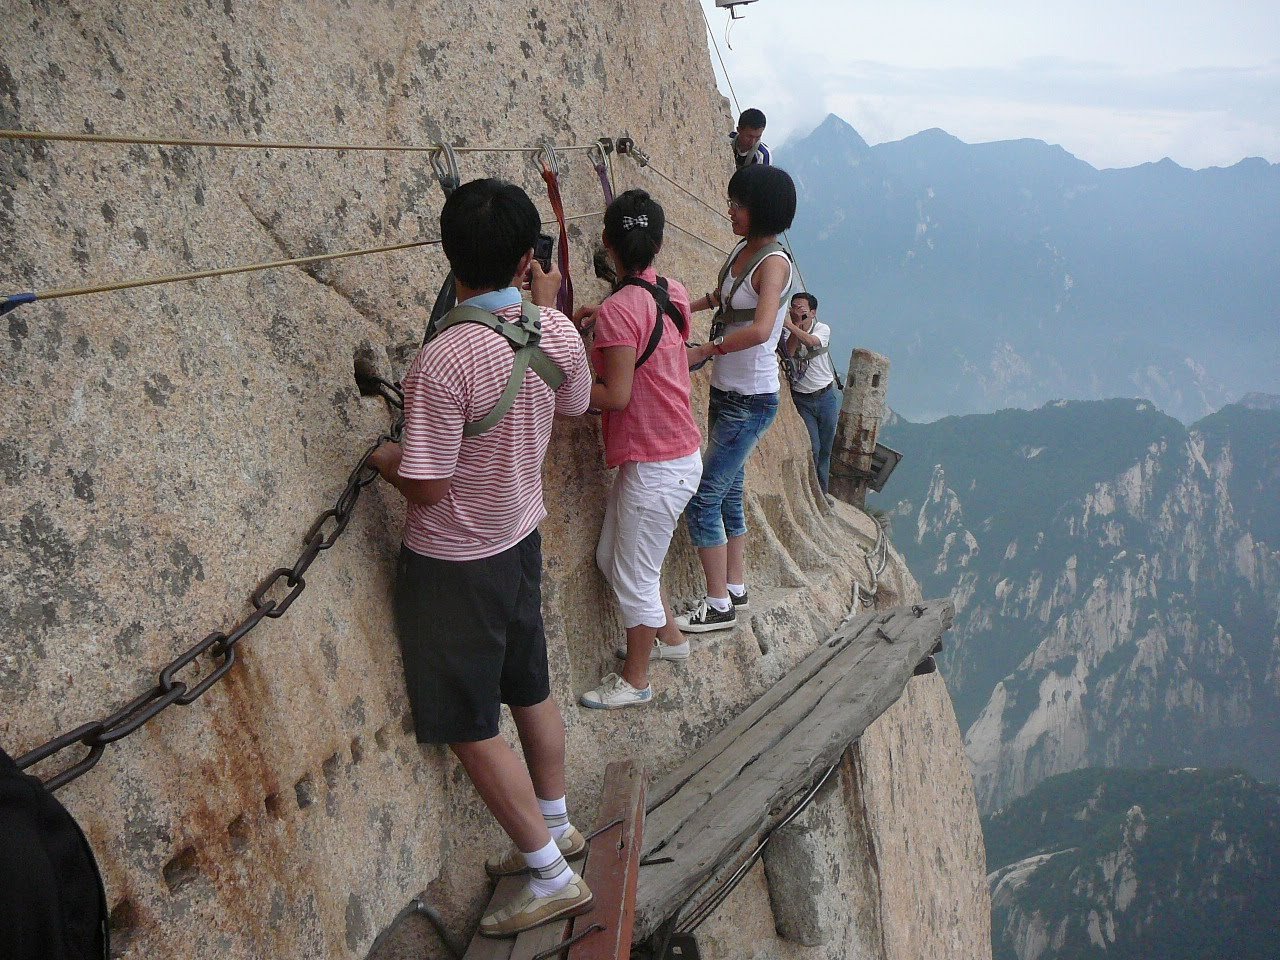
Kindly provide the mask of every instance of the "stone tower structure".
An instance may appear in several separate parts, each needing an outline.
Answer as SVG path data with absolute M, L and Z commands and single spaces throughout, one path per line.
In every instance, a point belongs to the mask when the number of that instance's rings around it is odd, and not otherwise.
M 857 348 L 852 352 L 843 403 L 832 454 L 831 491 L 834 496 L 860 507 L 864 506 L 866 491 L 879 429 L 885 416 L 889 361 L 887 357 L 864 348 Z

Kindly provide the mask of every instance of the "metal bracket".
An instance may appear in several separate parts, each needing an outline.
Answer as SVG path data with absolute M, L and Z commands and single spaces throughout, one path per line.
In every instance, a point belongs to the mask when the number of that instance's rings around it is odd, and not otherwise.
M 616 141 L 617 151 L 620 155 L 629 155 L 642 167 L 649 165 L 649 157 L 641 150 L 636 146 L 634 140 L 628 136 L 620 138 Z

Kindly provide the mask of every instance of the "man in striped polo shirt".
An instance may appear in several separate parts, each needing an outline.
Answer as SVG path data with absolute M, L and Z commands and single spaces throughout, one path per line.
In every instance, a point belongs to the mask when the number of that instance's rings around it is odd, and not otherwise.
M 423 347 L 403 377 L 405 425 L 402 444 L 383 444 L 371 462 L 409 501 L 399 565 L 394 609 L 418 742 L 448 744 L 516 849 L 485 864 L 493 876 L 529 872 L 529 883 L 519 897 L 482 919 L 481 933 L 502 937 L 588 909 L 592 894 L 565 861 L 585 852 L 585 839 L 567 820 L 564 725 L 557 703 L 551 699 L 541 605 L 541 545 L 537 526 L 545 516 L 541 471 L 555 415 L 577 416 L 587 409 L 592 379 L 580 336 L 569 319 L 551 307 L 560 284 L 559 271 L 544 272 L 532 256 L 541 221 L 534 204 L 520 187 L 491 178 L 461 185 L 446 201 L 440 219 L 443 250 L 455 275 L 458 301 L 510 322 L 521 320 L 520 281 L 531 271 L 532 300 L 540 306 L 540 347 L 565 377 L 555 390 L 530 367 L 509 410 L 489 430 L 466 436 L 463 429 L 493 413 L 513 374 L 515 349 L 506 337 L 480 322 L 449 325 Z M 498 732 L 501 703 L 509 705 L 523 748 L 525 763 Z

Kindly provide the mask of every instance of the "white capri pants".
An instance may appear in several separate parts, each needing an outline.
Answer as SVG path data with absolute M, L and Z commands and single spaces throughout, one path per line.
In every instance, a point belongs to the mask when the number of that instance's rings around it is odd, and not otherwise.
M 698 486 L 702 471 L 702 459 L 699 451 L 685 457 L 661 462 L 626 462 L 620 466 L 607 499 L 606 510 L 596 557 L 598 565 L 615 592 L 626 629 L 642 625 L 659 628 L 667 624 L 660 591 L 661 569 L 678 520 Z

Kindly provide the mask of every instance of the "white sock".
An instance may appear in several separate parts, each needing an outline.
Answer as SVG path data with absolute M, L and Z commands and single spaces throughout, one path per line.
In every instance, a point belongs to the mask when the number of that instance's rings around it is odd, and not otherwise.
M 722 598 L 714 598 L 707 595 L 706 601 L 710 607 L 721 613 L 728 612 L 732 607 L 732 602 L 728 597 Z
M 530 871 L 529 886 L 536 897 L 545 897 L 564 889 L 570 882 L 572 874 L 554 839 L 538 851 L 523 854 Z
M 552 800 L 544 800 L 538 797 L 538 804 L 547 827 L 553 839 L 558 841 L 570 827 L 570 823 L 567 813 L 566 796 Z
M 727 588 L 732 597 L 736 597 L 741 598 L 746 592 L 746 584 L 727 583 Z

